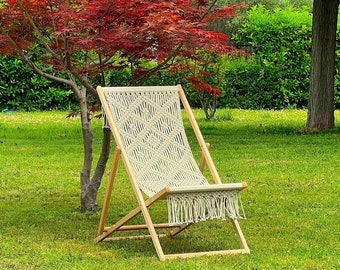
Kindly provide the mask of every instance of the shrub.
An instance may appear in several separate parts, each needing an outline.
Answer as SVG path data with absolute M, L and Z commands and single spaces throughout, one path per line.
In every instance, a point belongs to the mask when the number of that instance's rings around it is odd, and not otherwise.
M 306 108 L 308 101 L 309 78 L 310 68 L 311 34 L 311 14 L 306 10 L 289 8 L 285 10 L 277 9 L 273 12 L 266 10 L 262 5 L 251 9 L 247 14 L 246 22 L 242 26 L 233 38 L 237 43 L 250 47 L 251 60 L 237 59 L 225 64 L 227 65 L 225 77 L 227 82 L 226 85 L 224 101 L 227 106 L 257 109 L 265 108 L 270 109 L 280 109 L 289 107 Z
M 76 102 L 73 97 L 72 91 L 68 90 L 62 85 L 55 83 L 35 74 L 27 65 L 17 58 L 5 56 L 0 56 L 0 109 L 17 109 L 29 111 L 37 110 L 58 109 L 64 110 L 75 106 Z

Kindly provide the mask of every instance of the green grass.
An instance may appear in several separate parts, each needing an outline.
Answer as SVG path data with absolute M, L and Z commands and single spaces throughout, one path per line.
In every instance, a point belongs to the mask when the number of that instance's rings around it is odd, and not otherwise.
M 79 119 L 65 119 L 65 113 L 48 112 L 0 114 L 0 269 L 340 269 L 340 263 L 340 122 L 335 130 L 318 133 L 299 132 L 305 123 L 306 111 L 263 111 L 219 110 L 214 121 L 205 121 L 202 111 L 194 111 L 206 140 L 211 143 L 211 153 L 223 181 L 228 182 L 246 181 L 249 187 L 242 192 L 243 203 L 248 219 L 239 221 L 251 250 L 251 255 L 216 256 L 174 260 L 159 262 L 149 239 L 99 243 L 94 244 L 100 213 L 84 214 L 79 213 L 79 175 L 82 162 L 82 146 Z M 214 221 L 197 224 L 174 239 L 161 239 L 166 252 L 199 251 L 235 246 L 235 237 L 230 231 L 229 223 Z M 135 203 L 121 162 L 108 219 L 112 222 L 127 212 Z M 94 121 L 93 126 L 96 136 L 94 143 L 95 157 L 100 149 L 101 121 Z M 98 203 L 102 205 L 107 179 L 108 171 L 99 192 Z M 158 205 L 152 212 L 158 220 L 161 215 Z M 195 156 L 199 157 L 198 147 L 194 147 Z M 189 140 L 194 141 L 193 134 L 189 132 Z M 336 111 L 336 119 L 340 119 L 340 113 Z M 222 243 L 226 236 L 228 243 Z

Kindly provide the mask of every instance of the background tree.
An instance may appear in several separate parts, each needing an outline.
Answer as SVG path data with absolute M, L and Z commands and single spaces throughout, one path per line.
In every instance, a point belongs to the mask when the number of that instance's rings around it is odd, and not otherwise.
M 95 210 L 97 206 L 96 197 L 109 155 L 110 143 L 110 130 L 103 129 L 102 151 L 93 174 L 91 174 L 93 161 L 92 150 L 93 134 L 91 130 L 91 120 L 93 116 L 89 104 L 90 99 L 98 100 L 95 88 L 97 84 L 105 85 L 105 72 L 109 70 L 120 70 L 129 66 L 132 76 L 131 84 L 138 85 L 144 84 L 150 76 L 164 69 L 181 68 L 181 59 L 191 59 L 193 63 L 203 61 L 198 52 L 204 50 L 217 54 L 231 53 L 232 48 L 224 45 L 227 36 L 208 30 L 207 25 L 216 19 L 234 16 L 235 6 L 214 7 L 217 1 L 195 0 L 197 1 L 183 0 L 162 1 L 156 0 L 133 1 L 109 0 L 80 1 L 76 0 L 1 0 L 0 5 L 0 53 L 6 55 L 13 54 L 25 61 L 35 73 L 48 79 L 68 86 L 73 92 L 79 102 L 84 151 L 83 163 L 80 175 L 81 197 L 81 211 Z M 191 77 L 192 82 L 203 90 L 213 90 L 199 76 Z M 195 75 L 201 71 L 195 66 Z M 151 61 L 155 64 L 151 66 L 145 64 Z M 194 66 L 190 64 L 184 67 L 189 69 Z M 39 57 L 34 59 L 38 49 Z
M 335 55 L 336 37 L 338 10 L 339 3 L 338 0 L 320 1 L 322 0 L 314 0 L 313 9 L 312 42 L 312 55 L 309 97 L 307 123 L 305 128 L 320 130 L 334 128 L 334 86 L 335 64 Z

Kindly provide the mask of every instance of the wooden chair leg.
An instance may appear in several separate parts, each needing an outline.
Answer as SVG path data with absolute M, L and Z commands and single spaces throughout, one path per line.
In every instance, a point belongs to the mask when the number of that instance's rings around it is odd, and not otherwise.
M 238 222 L 238 220 L 231 220 L 232 223 L 237 235 L 242 248 L 244 249 L 244 252 L 249 254 L 250 252 L 250 250 L 248 246 L 245 238 L 242 231 L 240 226 Z
M 116 175 L 118 164 L 119 159 L 121 152 L 121 148 L 117 146 L 114 156 L 111 170 L 108 183 L 107 186 L 106 193 L 103 206 L 100 220 L 98 228 L 98 235 L 100 235 L 103 233 L 108 210 L 111 196 L 115 177 Z
M 141 208 L 139 207 L 137 207 L 128 214 L 123 218 L 121 219 L 116 223 L 113 226 L 109 227 L 102 233 L 96 237 L 95 242 L 99 242 L 102 241 L 109 236 L 114 232 L 118 230 L 119 230 L 119 228 L 129 221 L 141 212 Z
M 146 223 L 154 246 L 158 257 L 161 261 L 165 260 L 165 256 L 159 239 L 154 225 L 152 221 L 149 213 L 145 204 L 143 202 L 143 205 L 141 205 L 141 209 Z

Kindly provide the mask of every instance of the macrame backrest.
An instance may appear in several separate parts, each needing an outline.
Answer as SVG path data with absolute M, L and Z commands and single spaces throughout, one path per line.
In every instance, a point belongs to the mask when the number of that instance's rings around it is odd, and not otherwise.
M 117 88 L 103 87 L 104 94 L 110 109 L 114 122 L 119 134 L 114 135 L 119 136 L 127 155 L 140 189 L 148 196 L 152 196 L 165 187 L 204 185 L 208 183 L 200 171 L 192 154 L 185 132 L 183 124 L 180 103 L 177 86 L 172 86 L 160 87 L 121 87 Z

